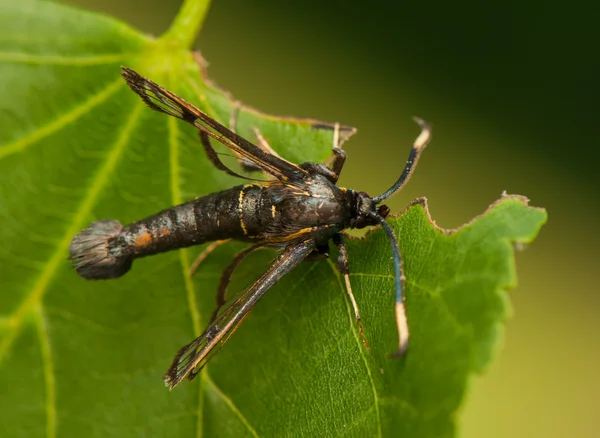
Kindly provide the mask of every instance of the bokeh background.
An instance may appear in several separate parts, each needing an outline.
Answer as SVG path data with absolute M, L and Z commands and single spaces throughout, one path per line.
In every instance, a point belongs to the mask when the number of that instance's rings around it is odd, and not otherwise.
M 418 129 L 409 118 L 416 114 L 434 123 L 434 139 L 407 189 L 388 203 L 397 212 L 416 196 L 427 196 L 434 219 L 444 228 L 456 227 L 481 212 L 504 191 L 529 196 L 532 205 L 547 207 L 550 219 L 533 245 L 517 255 L 519 286 L 511 295 L 515 314 L 507 326 L 504 347 L 483 378 L 475 378 L 460 420 L 463 437 L 598 437 L 600 396 L 598 313 L 600 302 L 598 279 L 600 234 L 597 230 L 600 142 L 598 125 L 600 89 L 599 17 L 587 3 L 550 1 L 428 2 L 309 0 L 303 2 L 215 0 L 196 45 L 210 62 L 209 75 L 245 103 L 270 113 L 318 118 L 357 126 L 358 134 L 344 146 L 350 156 L 340 184 L 378 194 L 396 179 Z M 155 36 L 167 29 L 181 2 L 172 0 L 64 0 L 68 3 L 112 14 Z

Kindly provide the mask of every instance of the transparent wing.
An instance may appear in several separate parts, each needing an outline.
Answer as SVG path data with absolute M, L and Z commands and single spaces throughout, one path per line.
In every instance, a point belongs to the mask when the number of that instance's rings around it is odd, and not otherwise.
M 306 241 L 288 246 L 281 252 L 268 270 L 237 299 L 231 303 L 201 335 L 193 341 L 179 350 L 175 357 L 171 366 L 163 378 L 167 387 L 172 389 L 180 383 L 186 376 L 190 380 L 194 378 L 217 352 L 222 348 L 259 300 L 276 282 L 301 262 L 315 247 L 314 242 Z
M 122 66 L 122 75 L 129 87 L 144 100 L 147 105 L 153 109 L 183 120 L 193 125 L 254 164 L 261 169 L 281 180 L 293 180 L 301 177 L 306 174 L 305 170 L 294 164 L 279 157 L 269 154 L 250 142 L 219 123 L 197 108 L 154 82 L 140 75 L 133 70 Z

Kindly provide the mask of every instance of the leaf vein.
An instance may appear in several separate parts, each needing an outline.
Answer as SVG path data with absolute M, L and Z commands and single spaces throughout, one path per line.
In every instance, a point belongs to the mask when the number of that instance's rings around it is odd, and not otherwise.
M 39 304 L 57 270 L 65 258 L 72 238 L 83 226 L 110 174 L 114 169 L 119 160 L 142 110 L 144 104 L 140 102 L 134 109 L 131 114 L 113 147 L 109 152 L 104 165 L 93 179 L 80 207 L 74 216 L 64 235 L 58 244 L 54 253 L 50 258 L 31 290 L 26 296 L 21 304 L 12 315 L 13 322 L 11 331 L 5 336 L 0 344 L 0 363 L 13 343 L 27 314 Z
M 46 394 L 46 434 L 48 438 L 56 438 L 56 391 L 55 393 L 56 383 L 50 343 L 45 319 L 40 304 L 35 309 L 35 321 L 40 343 L 42 357 Z
M 224 401 L 231 410 L 240 420 L 244 424 L 248 430 L 255 438 L 260 438 L 256 431 L 249 422 L 233 402 L 215 383 L 205 370 L 204 375 L 204 379 L 221 399 Z
M 354 322 L 354 314 L 351 308 L 347 294 L 342 283 L 340 275 L 332 261 L 328 257 L 327 262 L 337 279 L 338 286 L 339 286 L 344 298 L 351 327 L 361 358 L 365 366 L 372 390 L 373 394 L 378 430 L 378 436 L 382 438 L 382 429 L 380 412 L 378 402 L 379 397 L 377 391 L 373 377 L 363 350 L 361 347 L 362 343 L 357 332 L 355 323 Z
M 9 155 L 22 151 L 46 137 L 51 135 L 73 122 L 96 106 L 104 102 L 116 92 L 124 84 L 120 77 L 96 94 L 92 96 L 81 105 L 77 106 L 69 112 L 29 134 L 11 143 L 0 147 L 0 160 Z

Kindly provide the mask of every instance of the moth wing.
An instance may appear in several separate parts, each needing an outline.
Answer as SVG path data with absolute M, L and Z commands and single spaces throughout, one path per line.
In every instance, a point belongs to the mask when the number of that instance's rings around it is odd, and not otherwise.
M 240 297 L 233 301 L 201 335 L 190 343 L 180 349 L 176 355 L 171 366 L 163 378 L 167 387 L 172 389 L 180 383 L 186 377 L 191 381 L 209 361 L 227 342 L 259 300 L 276 282 L 301 262 L 313 249 L 315 245 L 313 241 L 304 241 L 286 247 L 277 257 L 268 270 L 245 291 Z
M 245 139 L 210 117 L 199 109 L 173 93 L 152 81 L 142 76 L 133 70 L 122 66 L 122 75 L 128 85 L 135 93 L 139 95 L 146 104 L 153 109 L 185 121 L 202 131 L 229 148 L 237 154 L 243 157 L 264 171 L 282 180 L 291 180 L 298 179 L 307 174 L 305 170 L 294 164 L 277 156 L 272 155 Z

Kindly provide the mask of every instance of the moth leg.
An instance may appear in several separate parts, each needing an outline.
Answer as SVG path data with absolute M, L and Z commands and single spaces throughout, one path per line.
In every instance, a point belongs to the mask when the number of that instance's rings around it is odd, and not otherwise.
M 233 105 L 232 111 L 230 115 L 229 124 L 229 128 L 231 131 L 235 133 L 236 131 L 237 117 L 242 104 L 241 102 L 236 100 Z
M 218 169 L 232 176 L 243 179 L 250 180 L 256 180 L 256 179 L 247 177 L 239 174 L 229 169 L 220 159 L 217 153 L 211 144 L 210 137 L 205 131 L 199 131 L 199 136 L 204 149 L 207 156 L 210 162 Z M 241 163 L 241 158 L 238 157 Z
M 339 148 L 334 148 L 333 151 L 334 155 L 334 159 L 331 170 L 333 174 L 332 182 L 337 183 L 346 159 L 346 152 Z
M 318 261 L 323 260 L 329 258 L 330 254 L 329 249 L 329 245 L 327 242 L 326 244 L 317 246 L 305 259 L 305 261 Z
M 359 310 L 352 292 L 349 276 L 349 268 L 348 261 L 347 248 L 343 240 L 342 235 L 338 233 L 333 238 L 334 242 L 338 249 L 337 267 L 340 273 L 344 278 L 347 293 L 351 301 L 355 315 L 355 319 L 357 322 L 361 320 Z
M 263 244 L 256 244 L 243 250 L 236 255 L 228 267 L 222 272 L 219 285 L 217 289 L 216 300 L 216 307 L 211 316 L 210 324 L 212 324 L 217 318 L 219 311 L 226 302 L 226 292 L 233 273 L 243 260 L 247 256 L 255 250 L 261 247 Z
M 167 372 L 163 377 L 166 386 L 171 389 L 178 385 L 186 376 L 191 381 L 204 367 L 208 362 L 226 343 L 261 298 L 272 286 L 301 262 L 314 248 L 314 244 L 311 240 L 290 245 L 285 248 L 272 263 L 268 270 L 245 291 L 237 300 L 233 301 L 229 307 L 222 312 L 214 323 L 210 326 L 197 338 L 179 350 L 174 359 L 172 364 Z
M 263 137 L 258 128 L 253 129 L 257 139 L 257 146 L 265 152 L 278 158 L 281 158 L 277 152 L 273 150 L 264 137 Z M 245 158 L 240 154 L 236 154 L 236 156 L 240 165 L 245 171 L 254 172 L 264 170 Z M 236 132 L 237 116 L 242 105 L 240 101 L 235 101 L 229 121 L 229 127 L 232 132 Z
M 267 173 L 284 182 L 302 179 L 306 176 L 306 172 L 295 164 L 267 153 L 258 147 L 221 124 L 194 106 L 152 81 L 140 75 L 136 72 L 126 67 L 122 67 L 122 75 L 129 87 L 151 108 L 182 120 L 194 126 L 199 130 L 204 132 L 230 149 L 235 153 L 243 156 Z
M 338 233 L 333 236 L 333 240 L 338 249 L 337 267 L 340 273 L 344 278 L 347 293 L 351 301 L 355 316 L 355 320 L 358 325 L 361 338 L 367 350 L 370 351 L 370 348 L 365 336 L 358 307 L 352 291 L 349 275 L 349 266 L 348 261 L 347 248 L 340 233 Z
M 264 151 L 278 158 L 281 158 L 270 146 L 256 127 L 254 129 L 257 139 L 257 146 Z M 229 128 L 232 132 L 236 132 L 236 128 L 239 111 L 243 104 L 239 101 L 235 101 L 229 120 Z M 245 158 L 240 154 L 235 154 L 241 167 L 246 171 L 261 171 L 261 168 Z
M 337 181 L 337 175 L 330 169 L 326 165 L 318 163 L 308 162 L 300 164 L 300 167 L 305 170 L 312 174 L 318 174 L 323 176 L 333 183 L 335 184 Z
M 257 127 L 254 127 L 253 130 L 257 138 L 257 146 L 259 147 L 264 151 L 270 154 L 279 158 L 281 158 L 277 152 L 271 147 L 260 131 Z
M 338 180 L 346 159 L 346 153 L 342 149 L 338 147 L 339 141 L 339 134 L 340 126 L 337 122 L 334 129 L 333 149 L 333 155 L 327 160 L 325 164 L 314 163 L 310 162 L 302 163 L 300 167 L 312 173 L 316 173 L 325 177 L 334 184 L 336 184 Z
M 239 111 L 242 106 L 242 102 L 235 100 L 232 110 L 229 121 L 229 128 L 232 132 L 236 133 L 236 128 Z M 234 152 L 239 163 L 242 168 L 246 171 L 253 172 L 262 170 L 261 168 L 245 158 L 243 155 Z
M 344 165 L 346 158 L 346 153 L 340 147 L 339 135 L 340 131 L 340 127 L 339 123 L 335 123 L 334 129 L 333 144 L 332 148 L 334 156 L 333 163 L 331 169 L 335 177 L 334 183 L 336 183 L 340 175 Z
M 338 180 L 346 159 L 346 153 L 340 147 L 340 124 L 336 122 L 334 125 L 334 133 L 333 137 L 332 146 L 333 155 L 326 160 L 325 165 L 330 171 L 330 176 L 327 178 L 334 183 L 337 183 L 337 179 Z
M 256 146 L 265 152 L 271 155 L 281 159 L 280 155 L 271 147 L 258 128 L 254 126 L 253 130 L 256 136 L 257 140 Z M 238 156 L 240 164 L 244 170 L 249 171 L 261 171 L 262 169 L 251 162 L 243 158 Z
M 218 240 L 212 243 L 203 250 L 197 257 L 191 266 L 188 273 L 190 277 L 196 272 L 200 265 L 208 256 L 211 253 L 218 247 L 230 241 L 232 239 L 225 239 L 223 240 Z

